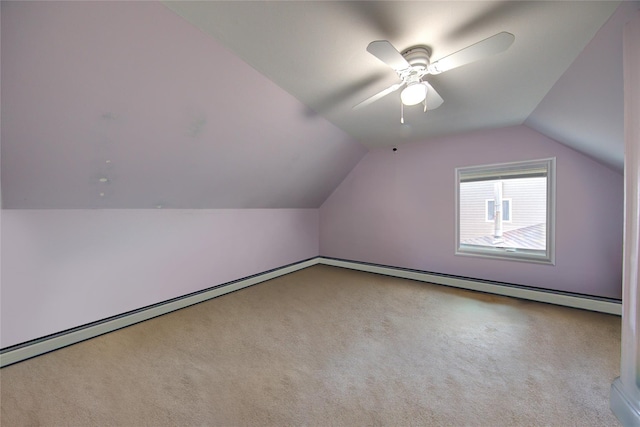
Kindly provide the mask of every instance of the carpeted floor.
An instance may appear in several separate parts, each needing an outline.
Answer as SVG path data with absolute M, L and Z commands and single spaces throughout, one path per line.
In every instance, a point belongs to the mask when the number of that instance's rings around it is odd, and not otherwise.
M 326 266 L 315 266 L 231 294 L 5 368 L 1 370 L 1 426 L 193 426 L 275 426 L 298 425 L 339 426 L 387 425 L 392 426 L 602 426 L 619 425 L 608 407 L 609 386 L 619 373 L 620 317 L 482 294 Z

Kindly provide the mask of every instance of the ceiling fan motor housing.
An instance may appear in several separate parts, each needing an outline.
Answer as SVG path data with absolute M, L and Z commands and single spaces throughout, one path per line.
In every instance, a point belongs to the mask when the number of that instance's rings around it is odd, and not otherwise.
M 430 64 L 431 49 L 426 46 L 421 45 L 419 46 L 414 46 L 404 50 L 401 54 L 412 67 L 418 68 L 422 68 L 426 69 Z
M 425 46 L 414 46 L 403 51 L 402 55 L 409 64 L 411 66 L 406 69 L 398 71 L 399 77 L 405 82 L 410 85 L 421 81 L 422 77 L 426 74 L 430 63 L 430 58 L 431 50 Z

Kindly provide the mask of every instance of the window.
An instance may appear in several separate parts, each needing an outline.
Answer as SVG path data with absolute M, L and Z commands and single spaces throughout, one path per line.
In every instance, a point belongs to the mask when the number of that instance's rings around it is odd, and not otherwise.
M 540 160 L 456 168 L 456 254 L 463 255 L 506 259 L 551 264 L 555 263 L 554 248 L 555 216 L 555 158 Z
M 485 200 L 486 208 L 486 221 L 491 222 L 495 221 L 496 206 L 494 198 Z M 510 221 L 511 215 L 511 199 L 502 199 L 502 220 L 507 222 Z

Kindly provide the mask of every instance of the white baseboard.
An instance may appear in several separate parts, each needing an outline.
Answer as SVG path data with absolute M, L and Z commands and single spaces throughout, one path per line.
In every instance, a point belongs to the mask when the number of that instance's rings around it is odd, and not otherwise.
M 318 258 L 311 259 L 253 276 L 202 292 L 122 315 L 112 319 L 78 328 L 20 346 L 14 349 L 9 348 L 0 355 L 0 368 L 9 365 L 49 352 L 110 332 L 183 308 L 265 281 L 318 264 Z
M 91 324 L 12 348 L 8 348 L 0 354 L 0 368 L 49 352 L 171 312 L 262 282 L 318 264 L 334 266 L 437 284 L 494 294 L 583 309 L 617 315 L 621 315 L 622 307 L 620 303 L 599 299 L 534 290 L 485 282 L 477 280 L 434 274 L 397 268 L 322 257 L 317 257 L 260 274 L 195 294 L 173 300 L 129 313 L 104 321 Z
M 465 289 L 535 301 L 617 315 L 622 316 L 622 304 L 618 302 L 577 295 L 571 295 L 540 290 L 497 284 L 484 281 L 403 269 L 331 258 L 320 257 L 320 264 L 328 265 L 402 278 Z

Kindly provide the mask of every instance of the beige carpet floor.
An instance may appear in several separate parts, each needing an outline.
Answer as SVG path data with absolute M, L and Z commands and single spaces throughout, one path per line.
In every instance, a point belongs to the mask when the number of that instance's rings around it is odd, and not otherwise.
M 5 368 L 1 370 L 1 426 L 286 426 L 290 425 L 329 426 L 610 426 L 619 424 L 608 408 L 609 386 L 619 373 L 620 317 L 472 292 L 326 266 L 316 266 Z

